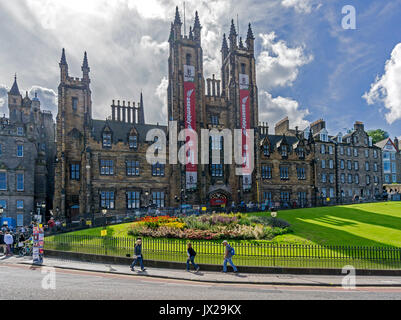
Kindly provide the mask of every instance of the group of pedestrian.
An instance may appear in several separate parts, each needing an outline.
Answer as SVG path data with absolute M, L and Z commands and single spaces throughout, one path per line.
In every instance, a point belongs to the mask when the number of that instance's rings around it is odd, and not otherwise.
M 29 228 L 22 227 L 17 229 L 18 230 L 13 231 L 13 229 L 9 228 L 5 225 L 3 225 L 0 230 L 0 248 L 4 256 L 10 256 L 14 254 L 19 252 L 24 247 L 24 243 L 29 236 Z
M 142 239 L 138 238 L 134 247 L 134 259 L 130 267 L 131 271 L 135 271 L 135 267 L 138 262 L 142 272 L 146 270 L 144 266 L 142 250 Z M 223 266 L 222 272 L 225 273 L 227 272 L 227 262 L 231 265 L 234 271 L 234 273 L 238 273 L 238 268 L 233 264 L 232 258 L 235 254 L 234 248 L 228 244 L 229 243 L 224 239 L 223 244 L 225 248 Z M 190 242 L 187 244 L 187 255 L 188 257 L 186 263 L 186 269 L 188 273 L 190 270 L 190 265 L 191 263 L 197 272 L 201 269 L 195 262 L 196 252 L 193 248 Z
M 1 231 L 0 232 L 0 247 L 2 248 L 4 256 L 8 256 L 12 255 L 14 240 L 14 239 L 10 231 L 6 230 L 5 232 Z

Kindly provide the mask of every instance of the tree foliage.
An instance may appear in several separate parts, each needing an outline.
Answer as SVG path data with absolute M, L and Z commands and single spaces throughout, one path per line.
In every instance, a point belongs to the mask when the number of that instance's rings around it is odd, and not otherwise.
M 385 131 L 381 129 L 378 129 L 374 130 L 370 130 L 367 132 L 368 134 L 372 139 L 374 144 L 378 142 L 388 138 L 389 136 L 388 132 Z

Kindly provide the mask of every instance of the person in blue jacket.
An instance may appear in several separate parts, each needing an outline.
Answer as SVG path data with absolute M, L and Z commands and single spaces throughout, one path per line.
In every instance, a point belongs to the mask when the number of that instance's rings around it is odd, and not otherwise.
M 130 267 L 131 271 L 135 271 L 135 269 L 134 268 L 138 260 L 142 271 L 144 271 L 146 270 L 143 263 L 142 246 L 142 242 L 141 238 L 138 238 L 136 244 L 134 248 L 134 259 Z

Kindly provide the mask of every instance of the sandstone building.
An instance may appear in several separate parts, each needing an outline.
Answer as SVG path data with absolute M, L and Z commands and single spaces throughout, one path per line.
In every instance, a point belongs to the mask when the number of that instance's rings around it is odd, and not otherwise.
M 41 110 L 40 102 L 36 95 L 31 101 L 27 92 L 24 98 L 19 91 L 16 77 L 8 96 L 9 118 L 4 117 L 0 119 L 0 205 L 3 209 L 3 218 L 13 218 L 17 226 L 28 225 L 31 221 L 31 215 L 40 214 L 44 222 L 45 214 L 52 206 L 52 196 L 54 191 L 53 168 L 55 153 L 55 127 L 51 112 Z
M 98 214 L 103 207 L 114 214 L 125 214 L 150 205 L 158 207 L 175 207 L 181 204 L 202 205 L 213 207 L 229 206 L 233 203 L 260 203 L 268 201 L 285 207 L 317 205 L 319 199 L 330 197 L 335 203 L 342 193 L 356 194 L 373 197 L 376 187 L 380 189 L 381 178 L 376 182 L 374 176 L 380 176 L 381 164 L 380 156 L 373 158 L 375 147 L 371 146 L 360 125 L 342 141 L 337 137 L 329 136 L 322 119 L 303 131 L 290 129 L 288 117 L 276 125 L 274 135 L 269 134 L 268 125 L 259 123 L 258 108 L 258 90 L 256 81 L 255 40 L 250 23 L 245 41 L 238 37 L 233 21 L 227 38 L 224 33 L 221 50 L 221 79 L 214 76 L 204 79 L 201 31 L 202 27 L 197 13 L 188 35 L 182 35 L 182 22 L 177 8 L 174 20 L 171 24 L 169 40 L 167 106 L 168 120 L 177 122 L 177 131 L 167 126 L 151 125 L 145 121 L 144 110 L 145 106 L 142 94 L 138 103 L 112 100 L 111 115 L 105 120 L 92 119 L 92 104 L 90 84 L 90 70 L 86 52 L 83 59 L 81 79 L 69 76 L 66 54 L 63 48 L 60 65 L 60 82 L 58 90 L 57 143 L 54 208 L 62 216 L 70 219 L 77 215 Z M 166 153 L 168 159 L 176 157 L 171 148 L 174 136 L 183 129 L 191 129 L 197 133 L 198 145 L 202 142 L 202 130 L 240 129 L 241 135 L 239 142 L 234 139 L 229 148 L 234 154 L 238 144 L 242 157 L 249 160 L 242 164 L 223 162 L 223 154 L 227 141 L 226 137 L 207 137 L 208 154 L 196 153 L 187 141 L 180 141 L 178 147 L 184 148 L 186 157 L 193 160 L 186 164 L 147 162 L 146 152 L 151 145 L 167 135 L 166 151 L 158 148 L 157 152 Z M 364 155 L 367 149 L 366 161 L 372 169 L 376 161 L 378 171 L 367 180 L 362 162 L 349 184 L 346 188 L 338 182 L 342 175 L 337 166 L 342 160 L 347 161 L 347 156 L 338 151 L 347 148 L 357 149 L 358 155 Z M 220 155 L 219 163 L 211 161 L 207 164 L 200 160 L 214 153 Z M 244 175 L 237 175 L 236 168 L 248 169 L 251 159 L 254 164 L 254 170 Z M 159 134 L 150 139 L 145 138 L 151 129 L 159 130 Z M 255 129 L 253 142 L 249 138 L 249 129 Z M 249 151 L 251 142 L 255 151 L 251 157 Z M 369 192 L 361 190 L 369 187 Z

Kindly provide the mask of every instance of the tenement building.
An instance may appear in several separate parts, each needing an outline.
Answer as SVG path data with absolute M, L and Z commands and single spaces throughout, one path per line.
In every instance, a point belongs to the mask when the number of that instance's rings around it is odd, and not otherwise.
M 383 162 L 383 184 L 389 185 L 392 184 L 401 184 L 401 159 L 400 144 L 397 137 L 393 140 L 390 138 L 385 139 L 375 144 L 375 145 L 381 149 L 382 156 Z
M 349 201 L 349 198 L 360 198 L 369 200 L 382 193 L 383 184 L 382 179 L 382 157 L 380 148 L 372 144 L 372 140 L 364 129 L 364 123 L 356 121 L 354 125 L 354 129 L 349 131 L 345 135 L 339 134 L 333 138 L 337 145 L 336 155 L 337 159 L 337 195 L 340 202 Z
M 17 226 L 28 225 L 31 221 L 32 215 L 39 215 L 44 222 L 46 212 L 52 207 L 53 184 L 53 166 L 55 154 L 55 127 L 51 112 L 41 110 L 40 102 L 36 95 L 31 101 L 27 92 L 24 98 L 20 93 L 17 82 L 16 76 L 12 87 L 8 94 L 9 118 L 4 117 L 0 119 L 0 205 L 3 210 L 2 218 L 12 218 Z
M 303 137 L 308 137 L 309 148 L 313 153 L 308 170 L 311 170 L 311 186 L 313 186 L 313 191 L 311 195 L 311 205 L 321 205 L 347 203 L 358 200 L 372 200 L 382 193 L 383 184 L 382 175 L 382 160 L 380 148 L 372 144 L 372 140 L 364 129 L 364 125 L 360 122 L 355 122 L 353 130 L 349 130 L 344 136 L 341 132 L 335 136 L 329 135 L 326 127 L 326 123 L 322 118 L 313 123 L 303 131 Z M 284 119 L 276 125 L 276 133 L 292 135 L 294 130 L 289 130 L 288 119 Z
M 330 138 L 327 130 L 325 121 L 323 119 L 319 119 L 311 124 L 305 131 L 306 135 L 312 134 L 315 145 L 315 152 L 314 156 L 315 166 L 315 179 L 314 184 L 315 188 L 313 196 L 316 204 L 336 202 L 337 196 L 336 162 L 336 143 Z
M 228 36 L 223 35 L 221 51 L 221 75 L 205 79 L 204 71 L 201 33 L 202 27 L 197 12 L 188 35 L 182 33 L 182 22 L 177 8 L 174 20 L 171 24 L 169 40 L 167 104 L 168 126 L 152 125 L 145 121 L 145 106 L 142 94 L 138 104 L 113 99 L 111 107 L 111 115 L 105 120 L 92 119 L 92 109 L 101 106 L 92 106 L 90 70 L 86 53 L 83 60 L 81 79 L 69 76 L 66 54 L 63 49 L 60 65 L 60 82 L 58 91 L 57 141 L 54 206 L 56 212 L 68 218 L 85 214 L 97 214 L 104 208 L 115 214 L 125 214 L 151 205 L 159 207 L 175 207 L 179 205 L 200 205 L 214 207 L 243 203 L 268 201 L 284 206 L 313 206 L 320 197 L 337 199 L 341 190 L 351 195 L 372 196 L 375 192 L 375 187 L 366 191 L 367 186 L 375 186 L 375 176 L 379 177 L 376 184 L 380 188 L 381 155 L 374 158 L 373 150 L 380 150 L 370 145 L 365 132 L 358 126 L 344 143 L 328 136 L 324 121 L 317 122 L 304 131 L 289 128 L 288 118 L 277 124 L 274 135 L 269 134 L 267 124 L 259 124 L 258 107 L 258 90 L 256 81 L 255 40 L 250 23 L 245 41 L 238 35 L 233 20 Z M 365 167 L 362 161 L 357 173 L 352 172 L 352 184 L 339 186 L 337 167 L 340 155 L 337 151 L 339 145 L 356 149 L 360 157 L 368 150 L 369 173 L 371 181 L 361 172 Z M 166 154 L 167 161 L 148 160 L 147 151 L 163 140 L 168 140 L 154 148 L 154 154 Z M 226 151 L 230 151 L 237 156 L 231 161 L 225 161 Z M 181 153 L 188 161 L 183 163 L 175 161 Z M 377 175 L 373 174 L 373 162 L 377 162 Z M 204 149 L 197 151 L 194 142 Z M 187 129 L 183 138 L 180 133 L 183 129 Z M 150 131 L 158 133 L 149 136 Z M 176 144 L 178 151 L 173 151 Z
M 260 189 L 262 202 L 268 201 L 275 204 L 277 203 L 281 207 L 302 207 L 311 206 L 314 192 L 314 165 L 313 161 L 314 157 L 314 145 L 312 136 L 306 135 L 297 128 L 294 130 L 289 129 L 289 119 L 285 118 L 275 125 L 275 135 L 269 134 L 267 125 L 263 124 L 260 127 L 261 138 L 260 145 L 260 153 L 261 163 L 260 167 L 261 175 L 261 182 Z

